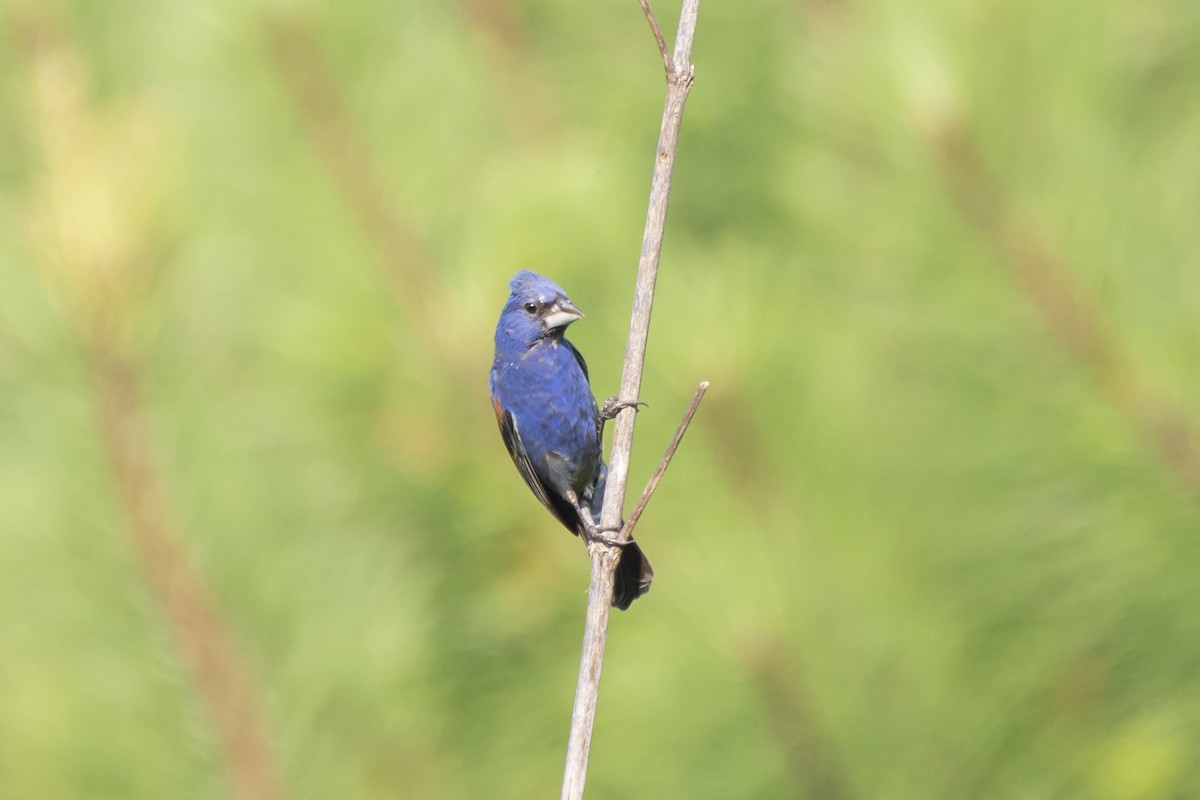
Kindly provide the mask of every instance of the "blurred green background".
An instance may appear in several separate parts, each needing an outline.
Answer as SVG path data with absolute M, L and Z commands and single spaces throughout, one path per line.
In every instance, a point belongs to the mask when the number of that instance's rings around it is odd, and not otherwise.
M 637 2 L 94 2 L 8 3 L 0 52 L 0 789 L 4 798 L 231 797 L 230 761 L 184 647 L 188 631 L 163 610 L 163 562 L 139 555 L 128 506 L 148 491 L 220 615 L 289 798 L 532 798 L 559 791 L 588 579 L 585 552 L 531 497 L 505 454 L 485 392 L 493 327 L 512 272 L 531 267 L 560 282 L 589 316 L 571 330 L 602 398 L 617 387 L 663 92 L 661 66 Z M 693 59 L 698 77 L 685 116 L 635 442 L 631 492 L 644 484 L 698 380 L 714 385 L 637 534 L 659 573 L 652 592 L 612 622 L 589 778 L 589 798 L 1200 798 L 1200 6 L 1193 1 L 820 0 L 711 3 L 702 5 Z M 679 7 L 656 8 L 670 38 Z

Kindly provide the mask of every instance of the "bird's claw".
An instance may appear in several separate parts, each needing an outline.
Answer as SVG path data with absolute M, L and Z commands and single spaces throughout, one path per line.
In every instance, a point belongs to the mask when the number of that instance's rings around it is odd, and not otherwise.
M 593 525 L 586 528 L 584 534 L 584 538 L 588 543 L 595 542 L 619 548 L 623 548 L 630 543 L 628 541 L 624 541 L 608 536 L 602 535 L 605 533 L 614 533 L 618 532 L 622 529 L 623 525 L 608 526 L 597 526 Z
M 567 490 L 565 496 L 575 509 L 579 517 L 582 529 L 581 538 L 588 544 L 595 542 L 623 549 L 628 543 L 603 534 L 607 533 L 615 533 L 620 531 L 624 525 L 606 526 L 597 525 L 592 516 L 591 511 L 581 505 L 577 494 L 572 490 Z
M 599 414 L 602 420 L 610 420 L 615 418 L 618 413 L 626 408 L 633 408 L 638 411 L 643 406 L 649 407 L 647 403 L 640 401 L 621 400 L 614 396 L 606 399 L 601 406 L 599 410 Z

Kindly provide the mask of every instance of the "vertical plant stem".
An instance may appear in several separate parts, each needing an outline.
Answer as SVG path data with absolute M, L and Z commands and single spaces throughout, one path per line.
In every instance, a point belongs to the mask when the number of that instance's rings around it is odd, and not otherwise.
M 685 72 L 673 71 L 668 75 L 668 91 L 656 157 L 647 219 L 638 268 L 631 321 L 619 394 L 619 400 L 636 401 L 639 395 L 669 196 L 670 185 L 684 105 L 692 82 L 692 74 L 689 66 Z M 626 408 L 616 416 L 605 499 L 601 517 L 601 525 L 619 525 L 625 496 L 636 415 L 634 409 Z
M 684 107 L 694 76 L 690 60 L 700 0 L 683 0 L 674 53 L 666 71 L 667 91 L 655 158 L 646 223 L 637 274 L 632 313 L 619 398 L 630 401 L 638 400 L 671 182 Z M 618 549 L 595 543 L 589 545 L 591 572 L 584 637 L 561 796 L 565 800 L 579 800 L 583 797 L 615 572 L 620 556 Z M 630 407 L 617 414 L 601 523 L 606 526 L 620 526 L 628 475 L 636 411 Z M 654 19 L 647 2 L 642 2 L 649 21 Z

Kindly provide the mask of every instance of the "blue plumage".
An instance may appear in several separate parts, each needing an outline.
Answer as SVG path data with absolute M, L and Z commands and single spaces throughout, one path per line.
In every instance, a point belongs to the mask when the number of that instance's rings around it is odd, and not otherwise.
M 492 401 L 504 441 L 522 477 L 541 503 L 574 534 L 589 534 L 577 508 L 588 507 L 598 522 L 606 469 L 601 456 L 601 418 L 590 387 L 585 360 L 563 335 L 567 326 L 583 316 L 559 286 L 543 276 L 524 269 L 510 281 L 511 292 L 498 321 L 495 336 L 495 355 L 489 379 Z M 632 542 L 624 548 L 616 579 L 613 605 L 623 609 L 648 590 L 654 573 L 637 544 Z

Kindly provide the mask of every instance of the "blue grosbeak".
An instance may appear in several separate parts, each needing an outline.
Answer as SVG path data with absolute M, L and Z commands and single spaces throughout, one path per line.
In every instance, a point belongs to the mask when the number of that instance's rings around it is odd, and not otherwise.
M 511 292 L 498 320 L 495 336 L 495 355 L 489 378 L 492 400 L 503 440 L 518 470 L 538 500 L 570 531 L 589 540 L 599 533 L 584 520 L 582 509 L 587 508 L 598 523 L 607 471 L 601 455 L 603 420 L 590 388 L 586 364 L 582 356 L 564 337 L 565 327 L 584 316 L 557 284 L 533 272 L 524 269 L 509 282 Z M 623 610 L 649 589 L 654 572 L 638 545 L 632 539 L 623 547 L 615 578 L 613 605 Z

